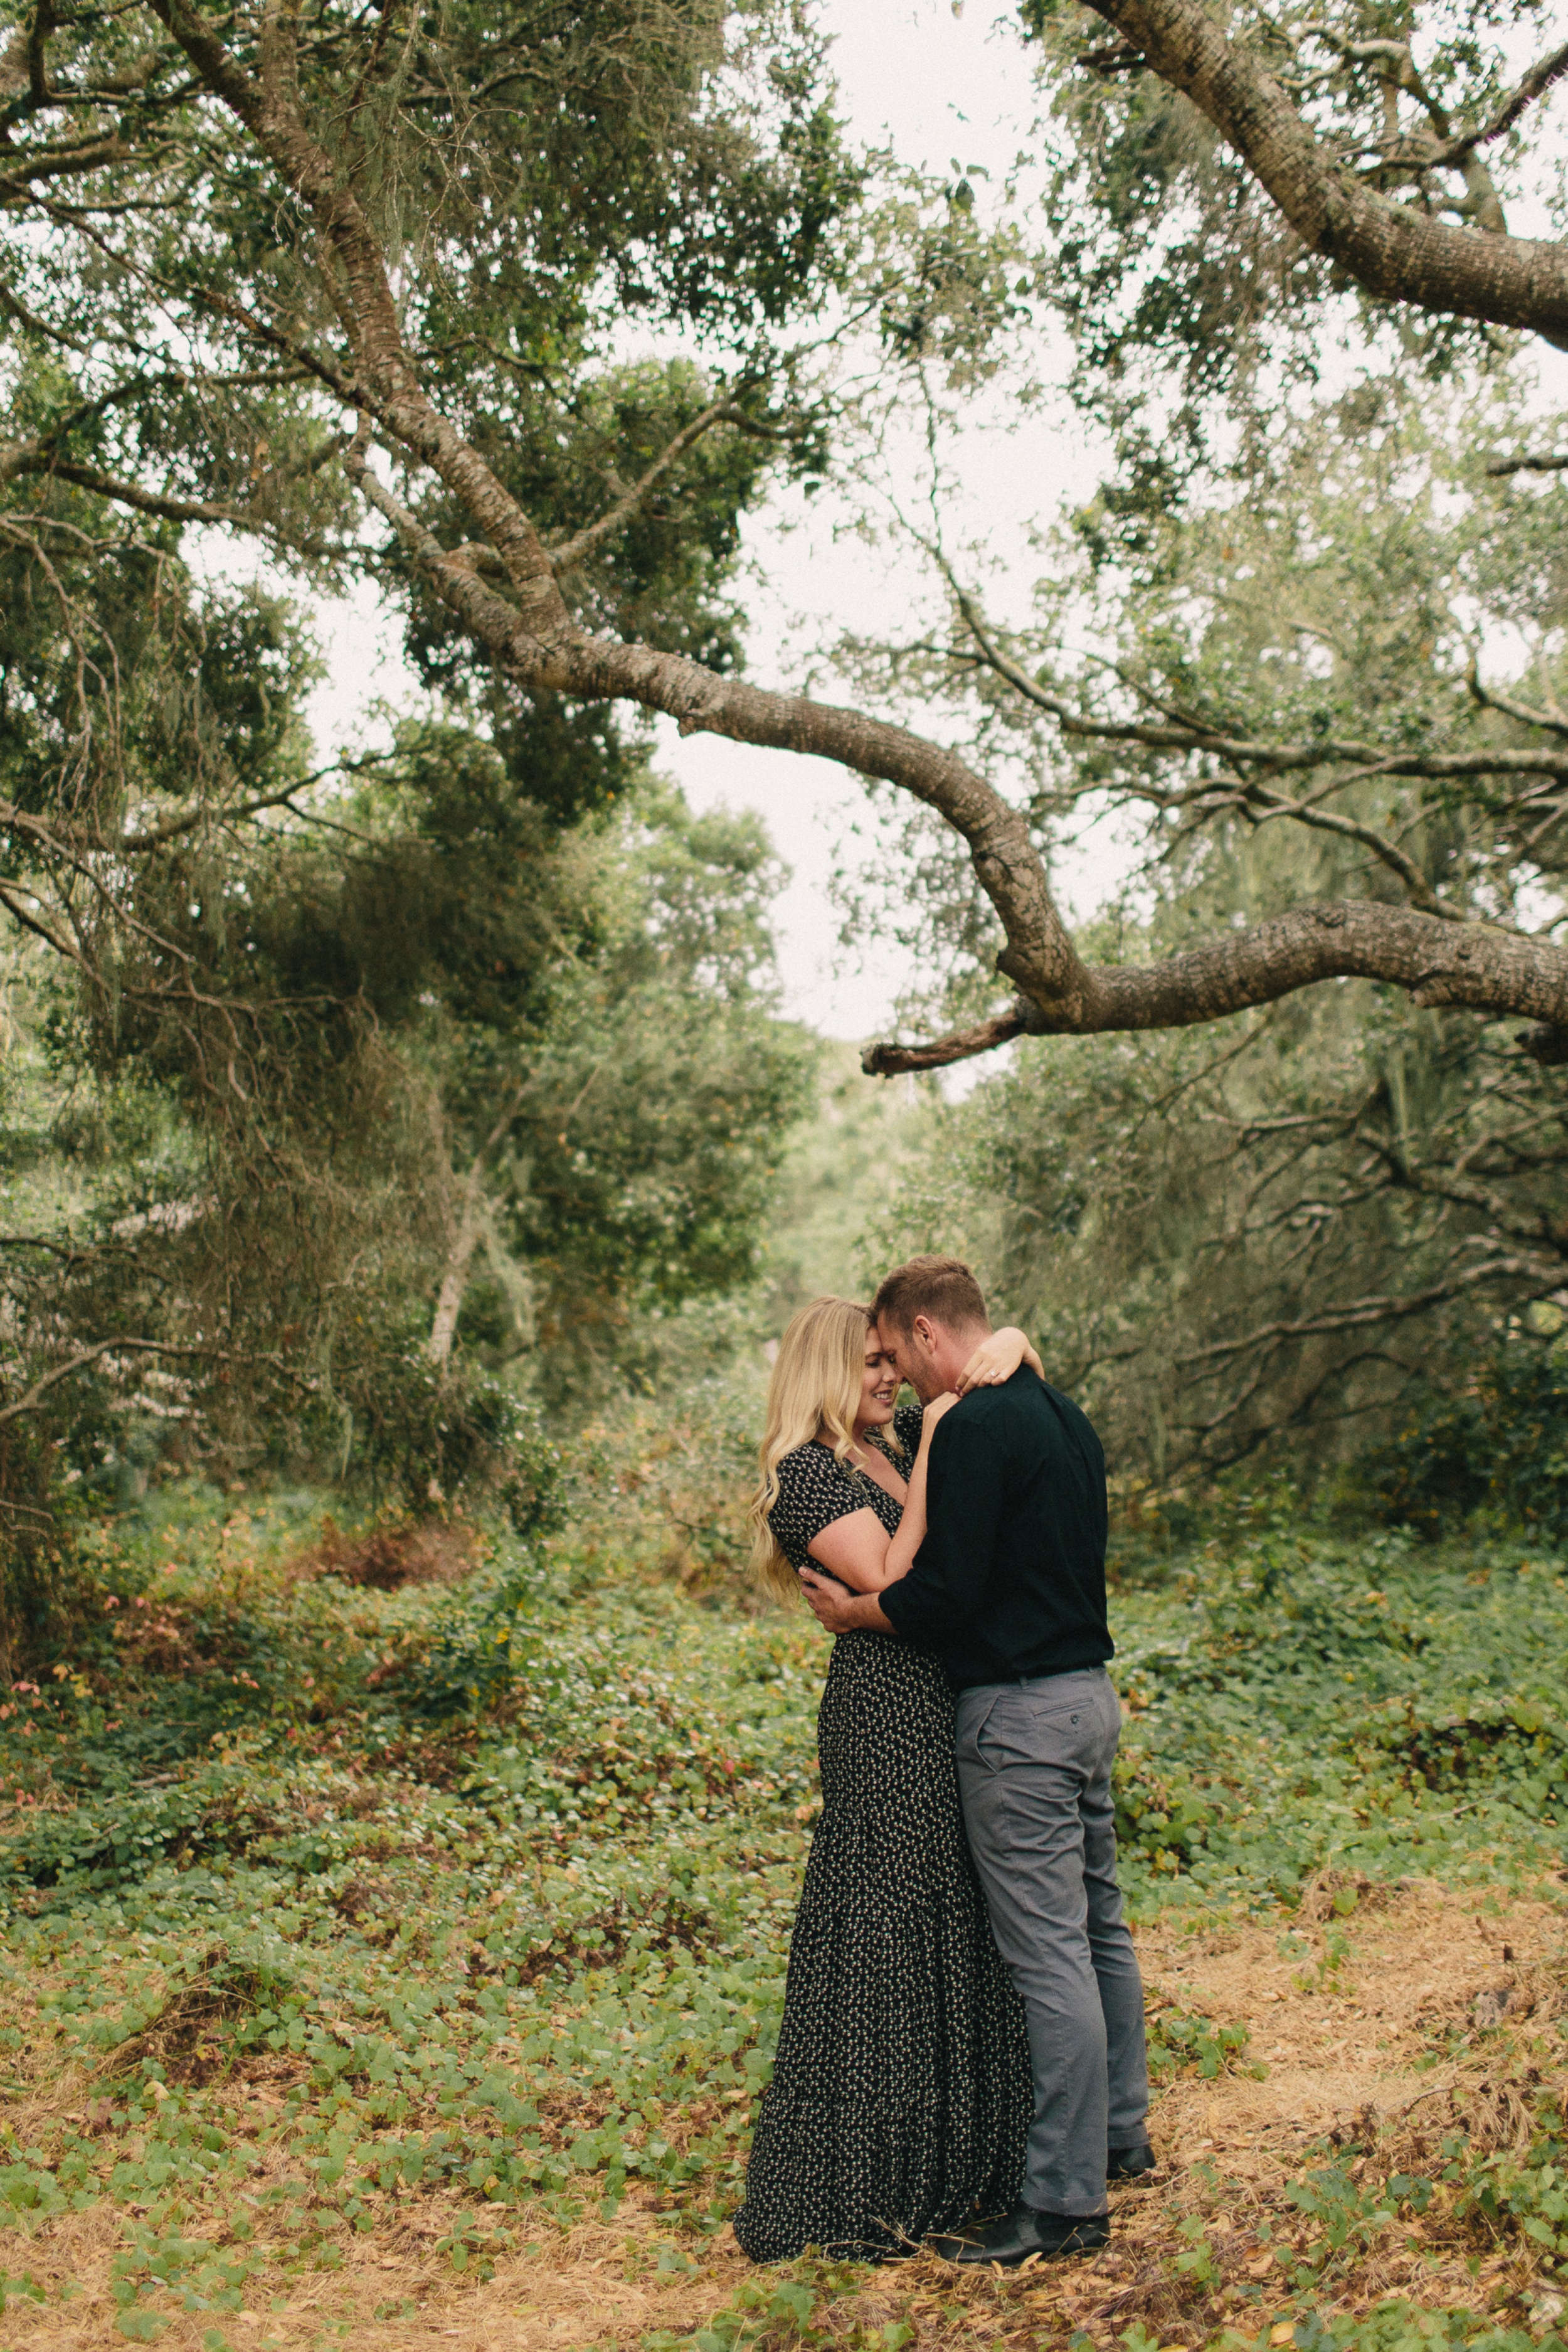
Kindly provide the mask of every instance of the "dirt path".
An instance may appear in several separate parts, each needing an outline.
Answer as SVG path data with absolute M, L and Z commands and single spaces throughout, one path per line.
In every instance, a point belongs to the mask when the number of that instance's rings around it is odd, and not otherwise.
M 1463 2117 L 1474 2145 L 1511 2146 L 1525 2116 L 1521 2093 L 1531 2081 L 1568 2081 L 1563 1908 L 1543 1902 L 1408 1885 L 1385 1903 L 1370 1896 L 1349 1918 L 1252 1925 L 1196 1939 L 1157 1928 L 1140 1943 L 1152 1999 L 1250 2029 L 1249 2058 L 1269 2070 L 1179 2081 L 1160 2096 L 1153 2126 L 1162 2168 L 1153 2182 L 1117 2196 L 1113 2246 L 1099 2258 L 1018 2275 L 960 2279 L 927 2260 L 860 2274 L 802 2264 L 799 2275 L 822 2291 L 843 2334 L 910 2321 L 915 2344 L 957 2352 L 1061 2342 L 1074 2330 L 1108 2345 L 1136 2318 L 1156 2345 L 1197 2345 L 1227 2324 L 1265 2345 L 1289 2298 L 1290 2233 L 1301 2221 L 1283 2190 L 1303 2172 L 1302 2149 L 1328 2135 L 1376 2146 L 1379 2167 L 1432 2164 L 1443 2133 Z M 354 2352 L 632 2352 L 652 2332 L 688 2333 L 747 2287 L 774 2294 L 787 2275 L 753 2271 L 726 2232 L 706 2242 L 633 2190 L 612 2224 L 584 2222 L 565 2235 L 541 2216 L 533 2252 L 505 2257 L 487 2284 L 458 2280 L 435 2244 L 450 2227 L 455 2204 L 415 2196 L 382 2200 L 371 2232 L 341 2240 L 342 2268 L 288 2276 L 285 2244 L 248 2286 L 246 2311 L 175 2316 L 157 2340 L 172 2352 L 291 2352 L 335 2346 Z M 9 2352 L 83 2352 L 122 2344 L 109 2284 L 121 2213 L 106 2207 L 19 2227 L 0 2239 L 4 2267 L 51 2289 L 45 2306 L 13 2294 L 0 2327 Z M 1391 2231 L 1323 2307 L 1359 2310 L 1384 2294 L 1546 2320 L 1552 2315 L 1526 2252 L 1504 2251 Z M 1209 2251 L 1207 2280 L 1182 2279 L 1172 2259 L 1201 2238 Z

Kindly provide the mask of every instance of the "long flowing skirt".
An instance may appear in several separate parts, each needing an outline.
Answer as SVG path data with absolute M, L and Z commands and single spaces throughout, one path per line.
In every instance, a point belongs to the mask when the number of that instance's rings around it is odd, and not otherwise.
M 745 2201 L 733 2224 L 741 2247 L 758 2262 L 792 2258 L 808 2247 L 865 2259 L 908 2249 L 926 2234 L 1010 2208 L 1019 2194 L 1032 2096 L 1023 2009 L 997 1954 L 963 1830 L 954 1756 L 953 1697 L 940 1666 L 895 1637 L 856 1632 L 836 1641 L 819 1717 L 823 1808 L 812 1843 L 791 1944 L 776 2069 L 758 2109 Z

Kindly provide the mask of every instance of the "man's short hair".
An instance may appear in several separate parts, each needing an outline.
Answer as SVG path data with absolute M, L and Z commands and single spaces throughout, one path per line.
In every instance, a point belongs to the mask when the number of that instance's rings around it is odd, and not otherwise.
M 983 1294 L 968 1265 L 950 1256 L 922 1255 L 894 1269 L 883 1281 L 872 1304 L 871 1314 L 879 1323 L 884 1318 L 897 1332 L 908 1334 L 916 1317 L 923 1315 L 952 1330 L 989 1322 Z

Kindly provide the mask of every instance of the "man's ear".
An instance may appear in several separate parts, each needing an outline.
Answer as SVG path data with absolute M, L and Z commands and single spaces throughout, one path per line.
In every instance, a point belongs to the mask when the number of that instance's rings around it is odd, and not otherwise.
M 910 1332 L 928 1353 L 935 1344 L 935 1328 L 927 1317 L 917 1315 L 913 1320 Z

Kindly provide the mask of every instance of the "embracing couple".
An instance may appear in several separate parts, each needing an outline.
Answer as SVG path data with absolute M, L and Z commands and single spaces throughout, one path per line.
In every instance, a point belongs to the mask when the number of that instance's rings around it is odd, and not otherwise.
M 979 1286 L 958 1260 L 922 1256 L 890 1274 L 871 1307 L 820 1297 L 797 1315 L 781 1341 L 769 1391 L 756 1521 L 758 1567 L 776 1591 L 801 1591 L 835 1642 L 819 1718 L 822 1801 L 795 1924 L 775 2074 L 760 2105 L 737 2240 L 756 2261 L 790 2259 L 810 2245 L 831 2254 L 876 2260 L 928 2247 L 954 2262 L 1011 2264 L 1105 2244 L 1107 2182 L 1150 2170 L 1142 1982 L 1117 1892 L 1111 1774 L 1121 1714 L 1107 1672 L 1104 1456 L 1087 1417 L 1051 1385 L 1020 1331 L 991 1331 Z M 924 1407 L 894 1409 L 905 1381 Z

